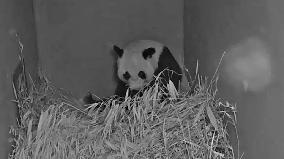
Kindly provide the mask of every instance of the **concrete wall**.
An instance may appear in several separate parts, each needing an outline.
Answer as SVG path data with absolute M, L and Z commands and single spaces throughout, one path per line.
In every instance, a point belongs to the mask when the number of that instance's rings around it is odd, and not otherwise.
M 199 67 L 202 74 L 211 77 L 217 67 L 219 61 L 224 51 L 227 52 L 220 69 L 219 92 L 220 97 L 227 99 L 238 107 L 238 127 L 240 142 L 240 149 L 246 159 L 254 159 L 283 158 L 284 143 L 283 132 L 284 134 L 283 119 L 284 112 L 283 103 L 284 96 L 283 92 L 284 84 L 283 80 L 284 38 L 284 19 L 283 2 L 278 0 L 260 0 L 256 1 L 236 0 L 216 0 L 214 1 L 202 0 L 197 1 L 185 1 L 185 63 L 190 69 L 195 68 L 196 59 L 199 59 Z M 236 146 L 236 139 L 232 139 L 232 140 Z
M 160 41 L 166 44 L 174 51 L 176 56 L 180 61 L 183 54 L 183 5 L 182 0 L 157 0 L 153 1 L 149 0 L 125 0 L 121 1 L 113 0 L 98 0 L 94 1 L 86 0 L 50 0 L 46 1 L 36 1 L 37 22 L 40 34 L 39 35 L 40 61 L 49 78 L 58 86 L 72 92 L 75 96 L 80 97 L 86 94 L 87 90 L 92 90 L 97 96 L 106 96 L 113 95 L 115 86 L 113 79 L 113 57 L 110 52 L 112 44 L 117 44 L 123 46 L 132 40 L 141 39 L 151 39 Z
M 12 81 L 11 77 L 18 61 L 18 44 L 14 34 L 18 32 L 24 45 L 24 52 L 27 69 L 35 80 L 37 76 L 38 55 L 37 54 L 39 49 L 40 63 L 50 79 L 55 85 L 71 92 L 78 98 L 86 94 L 87 90 L 92 90 L 99 96 L 105 96 L 112 95 L 115 87 L 115 83 L 112 79 L 113 75 L 113 59 L 110 51 L 112 44 L 123 45 L 133 40 L 140 39 L 151 39 L 161 41 L 170 47 L 174 52 L 179 61 L 182 61 L 183 53 L 183 0 L 178 0 L 174 1 L 168 0 L 145 1 L 133 0 L 115 1 L 117 0 L 100 0 L 96 1 L 84 0 L 61 0 L 37 1 L 27 0 L 23 1 L 15 0 L 5 0 L 0 2 L 0 104 L 1 108 L 0 115 L 0 158 L 6 158 L 10 147 L 8 145 L 8 132 L 10 124 L 15 124 L 16 115 L 16 108 L 14 103 L 9 101 L 13 98 Z
M 36 45 L 36 39 L 33 12 L 32 0 L 27 0 L 23 1 L 19 0 L 2 0 L 0 3 L 0 105 L 1 109 L 0 114 L 0 159 L 7 159 L 8 152 L 10 148 L 8 144 L 8 134 L 9 128 L 11 124 L 15 124 L 15 116 L 16 108 L 15 104 L 10 101 L 15 98 L 13 97 L 12 80 L 12 74 L 18 62 L 18 43 L 15 36 L 15 30 L 20 34 L 22 42 L 24 45 L 24 54 L 26 61 L 28 70 L 34 78 L 36 75 L 37 56 Z
M 284 141 L 283 136 L 283 102 L 284 96 L 283 92 L 284 84 L 283 69 L 284 33 L 283 10 L 284 2 L 277 0 L 261 0 L 257 1 L 235 0 L 219 0 L 211 1 L 203 0 L 193 1 L 187 0 L 185 4 L 185 62 L 191 71 L 195 65 L 196 59 L 199 59 L 200 72 L 205 75 L 211 76 L 214 72 L 223 51 L 227 50 L 228 59 L 226 57 L 221 69 L 219 88 L 220 96 L 238 105 L 238 123 L 241 151 L 245 153 L 245 158 L 254 159 L 283 158 Z M 182 0 L 175 1 L 165 0 L 148 1 L 128 0 L 118 2 L 114 0 L 105 0 L 93 1 L 83 0 L 79 1 L 73 0 L 51 0 L 47 1 L 36 1 L 36 14 L 39 36 L 40 59 L 44 68 L 51 79 L 57 85 L 70 91 L 79 97 L 89 89 L 93 89 L 97 95 L 103 96 L 112 94 L 115 84 L 111 81 L 113 61 L 109 51 L 112 43 L 123 45 L 134 39 L 147 38 L 155 39 L 165 43 L 178 53 L 182 53 L 183 37 Z M 7 142 L 9 125 L 15 123 L 15 105 L 8 101 L 13 98 L 11 83 L 11 75 L 17 63 L 18 46 L 15 39 L 11 34 L 15 29 L 20 33 L 25 47 L 25 52 L 28 68 L 32 73 L 36 71 L 37 62 L 35 29 L 32 11 L 32 1 L 6 0 L 0 2 L 0 104 L 2 111 L 0 111 L 0 158 L 6 158 L 8 149 Z M 249 70 L 249 75 L 245 75 L 242 69 L 238 70 L 231 63 L 240 60 L 243 66 L 261 67 L 265 64 L 250 65 L 247 63 L 258 63 L 247 49 L 247 48 L 261 46 L 266 61 L 270 69 L 255 69 L 261 72 L 257 77 L 266 77 L 270 74 L 269 83 L 260 89 L 253 89 L 254 84 L 251 75 L 255 75 L 253 69 L 245 67 L 245 71 Z M 242 79 L 233 79 L 225 70 L 230 67 L 237 70 Z M 241 84 L 247 79 L 247 86 Z M 252 43 L 248 42 L 250 38 L 255 39 Z

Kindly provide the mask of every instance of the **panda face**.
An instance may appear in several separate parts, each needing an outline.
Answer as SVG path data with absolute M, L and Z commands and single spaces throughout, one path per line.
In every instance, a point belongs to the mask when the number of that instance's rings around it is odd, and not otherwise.
M 138 90 L 145 86 L 153 77 L 154 71 L 155 71 L 153 67 L 150 62 L 151 61 L 145 60 L 142 56 L 142 54 L 131 54 L 131 56 L 126 55 L 129 53 L 125 52 L 123 56 L 119 58 L 117 62 L 118 66 L 118 70 L 117 74 L 120 80 L 121 80 L 126 83 L 131 90 Z
M 156 43 L 152 41 L 137 41 L 139 42 L 129 44 L 128 46 L 123 49 L 120 48 L 116 46 L 114 46 L 114 50 L 117 54 L 118 55 L 117 64 L 118 71 L 117 72 L 118 78 L 125 83 L 132 90 L 139 90 L 142 88 L 149 82 L 153 79 L 155 70 L 158 66 L 158 59 L 159 53 L 162 49 L 162 45 L 160 43 Z

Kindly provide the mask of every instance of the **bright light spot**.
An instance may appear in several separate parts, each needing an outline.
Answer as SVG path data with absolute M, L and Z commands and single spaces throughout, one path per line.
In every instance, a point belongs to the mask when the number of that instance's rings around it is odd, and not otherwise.
M 232 47 L 227 53 L 225 57 L 225 70 L 227 79 L 229 83 L 238 88 L 239 88 L 240 84 L 245 91 L 259 91 L 265 88 L 271 81 L 271 61 L 269 55 L 268 49 L 265 45 L 260 39 L 254 38 L 250 38 Z

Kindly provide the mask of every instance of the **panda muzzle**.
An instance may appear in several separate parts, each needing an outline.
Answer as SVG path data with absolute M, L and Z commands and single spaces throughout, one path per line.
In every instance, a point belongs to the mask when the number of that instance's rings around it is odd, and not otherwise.
M 143 80 L 137 80 L 133 81 L 129 81 L 129 88 L 132 90 L 139 90 L 144 87 L 145 83 Z

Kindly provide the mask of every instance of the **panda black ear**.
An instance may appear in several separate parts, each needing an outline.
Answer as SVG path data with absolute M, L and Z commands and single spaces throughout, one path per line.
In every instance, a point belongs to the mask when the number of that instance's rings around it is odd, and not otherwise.
M 145 49 L 142 53 L 143 57 L 145 60 L 152 57 L 152 56 L 155 52 L 156 51 L 155 48 L 149 48 Z
M 113 49 L 116 53 L 118 56 L 118 57 L 122 57 L 124 50 L 119 47 L 115 45 L 114 44 Z

